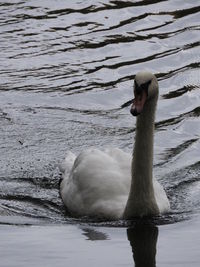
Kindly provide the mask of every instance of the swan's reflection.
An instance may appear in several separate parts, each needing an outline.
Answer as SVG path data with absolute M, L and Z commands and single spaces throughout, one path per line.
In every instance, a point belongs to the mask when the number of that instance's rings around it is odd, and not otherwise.
M 156 265 L 156 247 L 158 235 L 158 227 L 148 224 L 137 224 L 132 228 L 127 229 L 127 233 L 128 239 L 132 248 L 133 256 L 133 258 L 135 262 L 135 267 L 155 267 Z
M 83 233 L 82 234 L 88 238 L 86 239 L 92 241 L 103 240 L 107 240 L 108 238 L 108 236 L 106 234 L 91 228 L 84 228 L 82 229 Z

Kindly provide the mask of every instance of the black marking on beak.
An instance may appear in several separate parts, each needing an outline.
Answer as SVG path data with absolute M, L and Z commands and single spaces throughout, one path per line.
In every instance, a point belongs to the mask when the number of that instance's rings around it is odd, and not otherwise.
M 134 84 L 135 88 L 135 92 L 138 96 L 139 95 L 141 94 L 143 90 L 145 90 L 148 97 L 148 90 L 150 83 L 151 85 L 151 80 L 147 81 L 149 82 L 144 83 L 139 86 L 135 80 Z
M 140 113 L 137 112 L 136 107 L 135 109 L 131 108 L 130 111 L 130 113 L 134 116 L 136 116 L 140 114 Z

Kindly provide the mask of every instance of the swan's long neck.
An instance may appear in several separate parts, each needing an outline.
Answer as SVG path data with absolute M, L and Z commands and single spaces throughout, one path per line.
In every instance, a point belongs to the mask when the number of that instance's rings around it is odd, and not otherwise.
M 132 179 L 130 191 L 128 199 L 124 213 L 124 218 L 128 219 L 133 217 L 138 216 L 154 215 L 159 213 L 158 207 L 155 199 L 153 185 L 152 177 L 153 161 L 153 143 L 154 125 L 155 113 L 157 98 L 156 98 L 150 100 L 146 103 L 143 111 L 137 118 L 135 144 L 133 152 L 132 169 Z

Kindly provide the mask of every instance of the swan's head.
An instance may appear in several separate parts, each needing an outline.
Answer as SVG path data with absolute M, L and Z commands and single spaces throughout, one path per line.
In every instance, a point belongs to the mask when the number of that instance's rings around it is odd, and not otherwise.
M 148 72 L 140 72 L 136 74 L 134 82 L 134 93 L 135 99 L 134 97 L 133 103 L 131 107 L 131 114 L 135 116 L 140 115 L 138 114 L 142 113 L 144 107 L 147 102 L 152 99 L 156 99 L 157 101 L 158 95 L 158 83 L 156 77 L 152 73 Z

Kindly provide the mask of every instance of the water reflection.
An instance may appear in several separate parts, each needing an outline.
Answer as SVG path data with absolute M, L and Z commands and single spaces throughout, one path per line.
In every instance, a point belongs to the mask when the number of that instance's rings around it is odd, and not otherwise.
M 133 257 L 135 264 L 136 267 L 155 267 L 156 265 L 156 247 L 158 235 L 158 227 L 155 226 L 150 224 L 141 224 L 137 223 L 133 228 L 128 228 L 127 231 L 127 236 L 130 243 L 132 249 Z
M 82 234 L 88 238 L 86 239 L 92 241 L 103 240 L 107 240 L 108 238 L 108 236 L 104 233 L 91 228 L 84 228 L 82 229 L 83 233 Z

